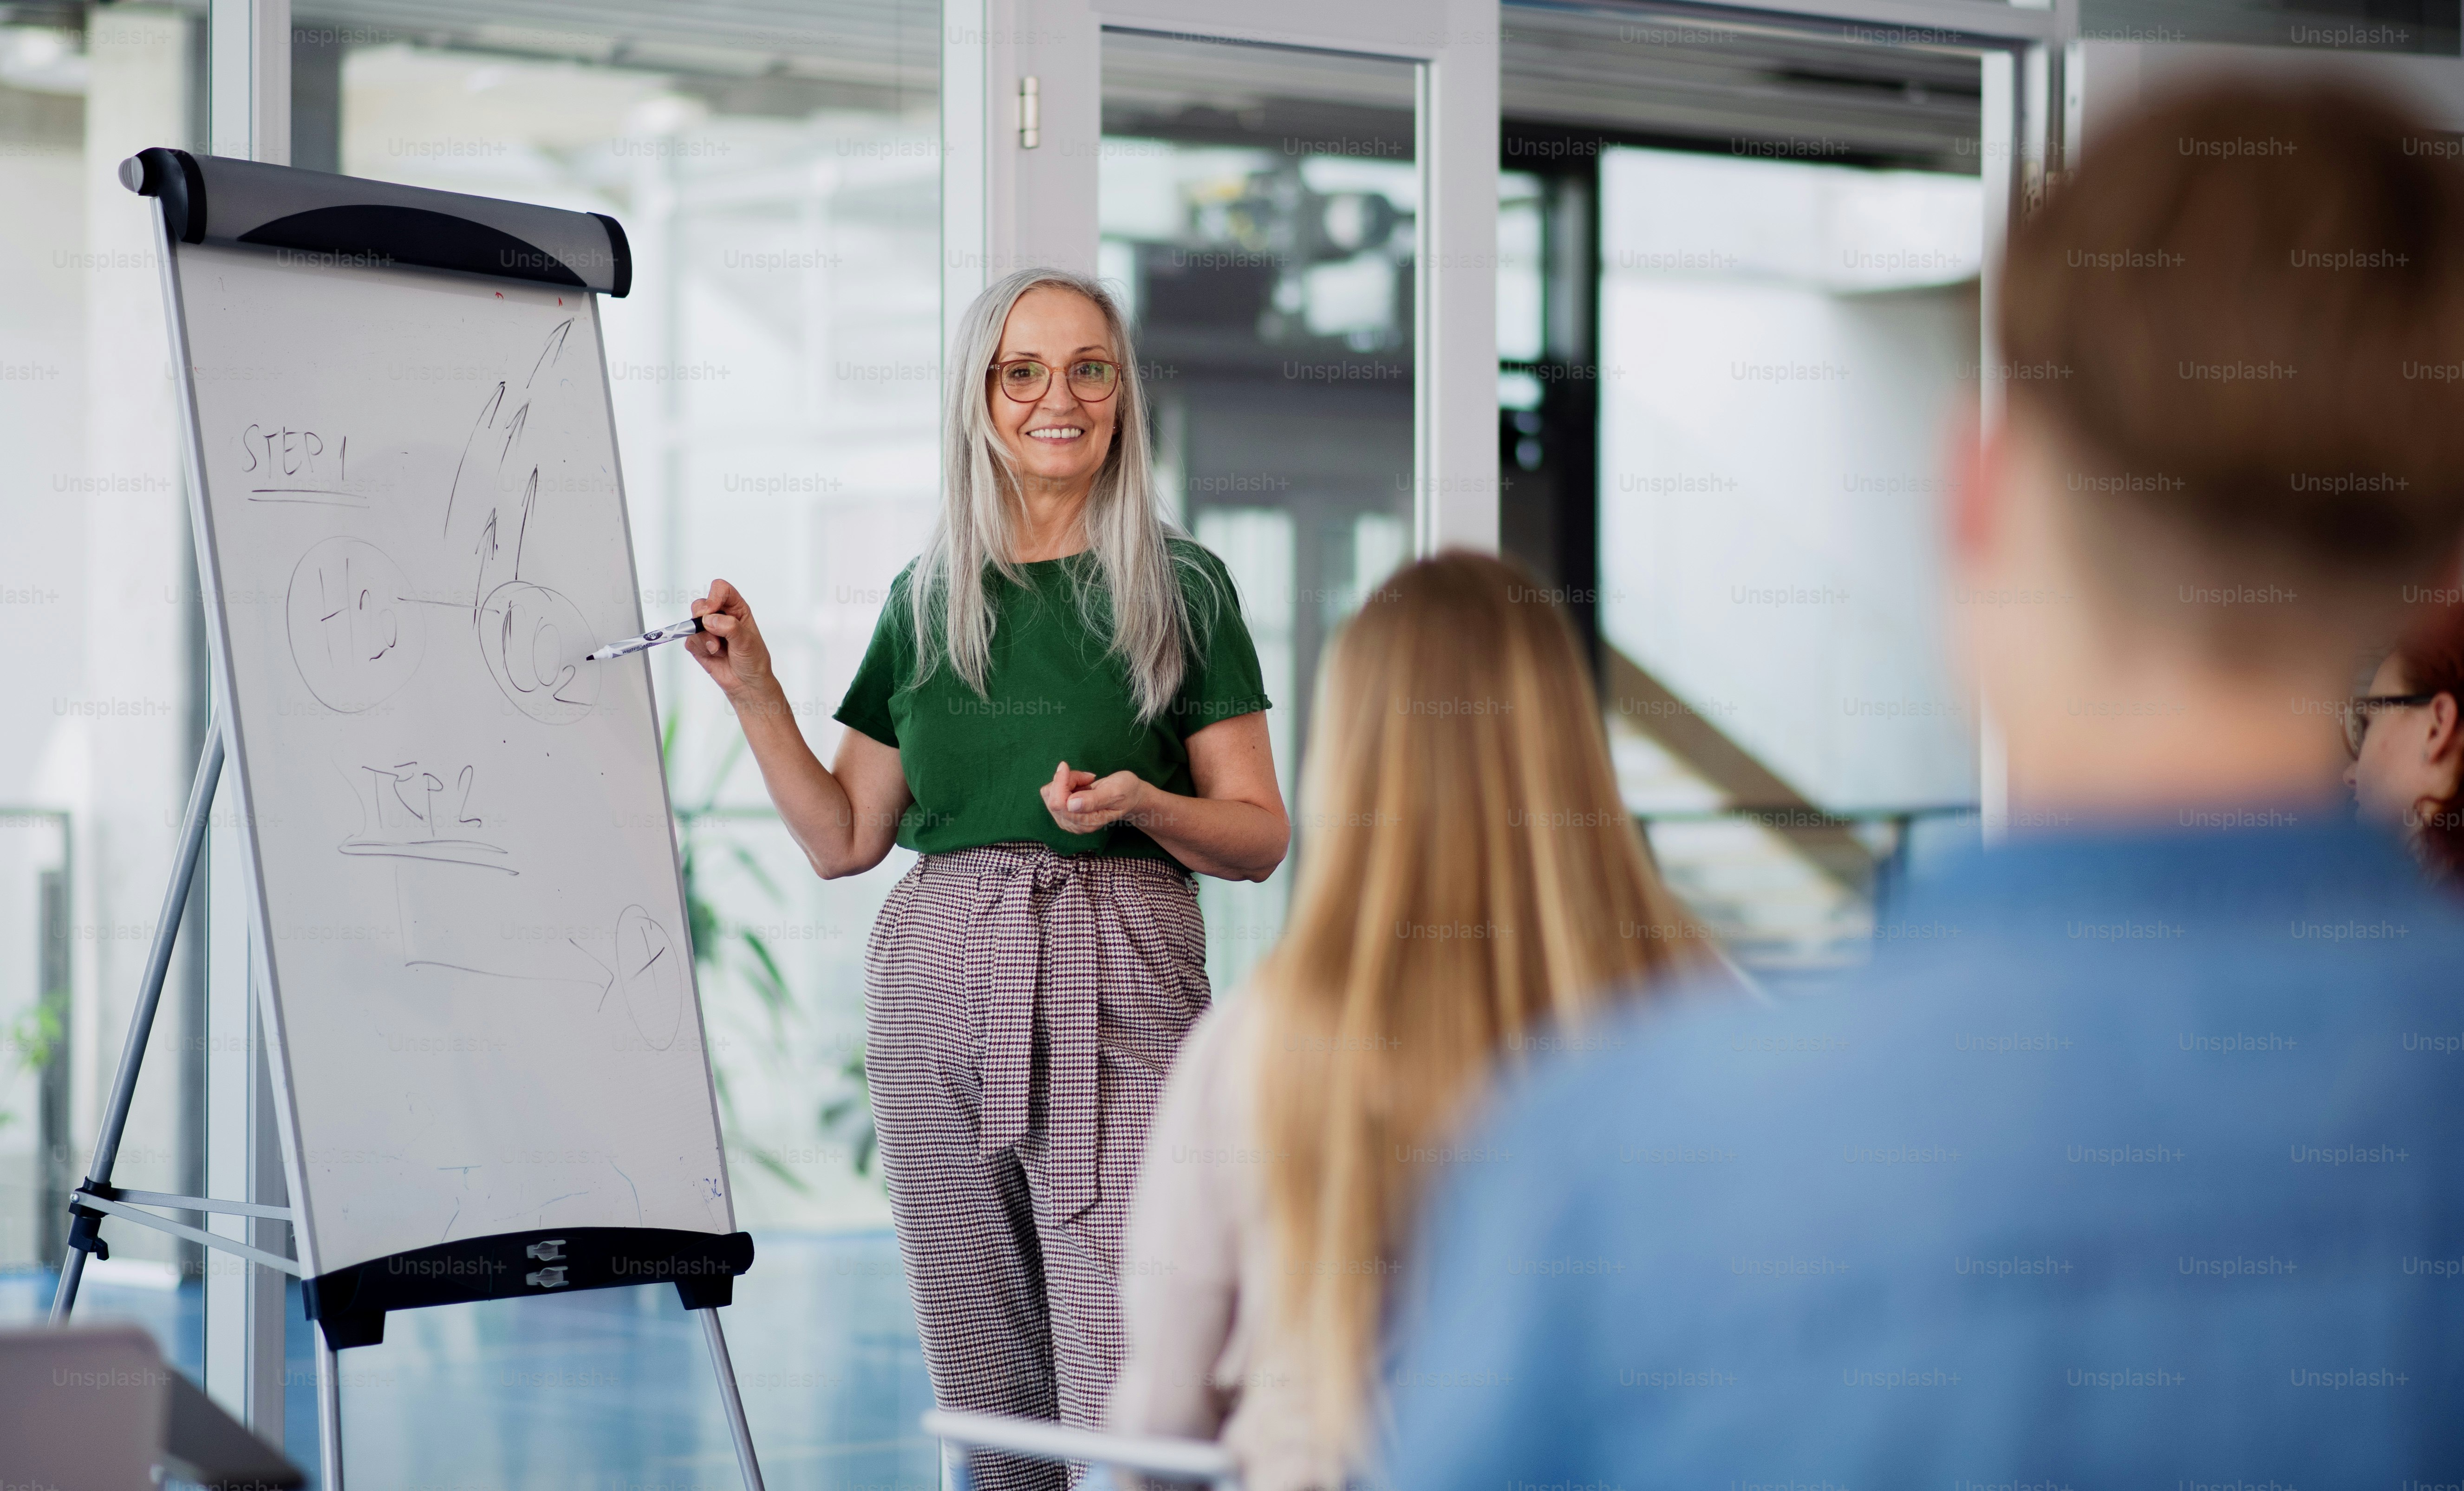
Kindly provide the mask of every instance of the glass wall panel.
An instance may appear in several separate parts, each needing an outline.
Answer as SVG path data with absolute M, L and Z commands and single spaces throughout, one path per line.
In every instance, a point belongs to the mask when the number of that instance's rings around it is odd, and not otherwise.
M 203 11 L 154 6 L 28 6 L 0 11 L 0 1322 L 39 1318 L 48 1306 L 65 1232 L 66 1192 L 85 1172 L 152 939 L 205 718 L 201 634 L 149 206 L 118 184 L 119 161 L 146 145 L 200 146 L 203 128 Z M 125 1187 L 185 1193 L 202 1185 L 204 1033 L 201 943 L 186 937 L 172 966 L 113 1179 Z M 79 1316 L 142 1320 L 174 1362 L 194 1370 L 201 1358 L 202 1253 L 161 1233 L 124 1227 L 113 1237 L 113 1258 L 88 1267 Z
M 1774 810 L 1766 822 L 1660 822 L 1653 836 L 1674 881 L 1749 959 L 1773 965 L 1827 961 L 1872 931 L 1868 888 L 1891 840 L 1828 826 L 1820 842 L 1774 836 L 1789 812 L 1922 810 L 1973 801 L 1976 726 L 1951 679 L 1941 632 L 1944 421 L 1975 397 L 1982 188 L 1974 176 L 1845 167 L 1702 152 L 1616 147 L 1601 158 L 1600 619 L 1618 706 L 1680 710 L 1740 755 L 1744 766 L 1707 774 L 1639 729 L 1618 732 L 1632 800 L 1661 813 L 1726 805 Z
M 921 545 L 935 504 L 938 314 L 937 121 L 929 86 L 888 107 L 826 80 L 715 70 L 724 58 L 703 52 L 694 70 L 596 64 L 399 40 L 351 48 L 342 68 L 341 164 L 351 173 L 606 212 L 624 222 L 636 258 L 632 295 L 601 306 L 646 613 L 652 625 L 681 617 L 715 577 L 730 579 L 753 603 L 804 730 L 826 759 L 841 729 L 828 717 L 861 656 L 891 578 Z M 880 896 L 909 857 L 848 883 L 819 883 L 778 825 L 722 700 L 678 647 L 654 653 L 654 679 L 673 734 L 670 777 L 694 894 L 712 1058 L 720 1074 L 740 1217 L 754 1226 L 882 1225 L 887 1206 L 866 1158 L 860 1067 L 862 944 Z
M 1414 340 L 1419 173 L 1415 156 L 1414 64 L 1125 33 L 1105 33 L 1100 273 L 1126 296 L 1153 395 L 1160 470 L 1189 529 L 1225 558 L 1239 586 L 1274 702 L 1269 729 L 1298 840 L 1309 831 L 1294 793 L 1319 654 L 1330 633 L 1377 581 L 1410 557 L 1414 518 Z M 1289 869 L 1258 886 L 1201 880 L 1212 980 L 1228 995 L 1280 930 Z

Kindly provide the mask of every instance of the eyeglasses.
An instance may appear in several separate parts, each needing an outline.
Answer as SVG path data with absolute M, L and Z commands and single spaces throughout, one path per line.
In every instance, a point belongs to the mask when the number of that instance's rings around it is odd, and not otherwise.
M 1035 359 L 1020 359 L 994 364 L 988 375 L 1005 396 L 1017 403 L 1031 404 L 1044 398 L 1051 383 L 1051 368 Z M 1083 403 L 1099 403 L 1111 398 L 1120 384 L 1120 365 L 1106 360 L 1087 359 L 1069 362 L 1066 380 L 1070 392 Z
M 2417 707 L 2429 704 L 2439 696 L 2439 691 L 2393 695 L 2372 695 L 2359 696 L 2347 702 L 2343 712 L 2343 721 L 2348 753 L 2358 760 L 2372 716 L 2384 710 Z

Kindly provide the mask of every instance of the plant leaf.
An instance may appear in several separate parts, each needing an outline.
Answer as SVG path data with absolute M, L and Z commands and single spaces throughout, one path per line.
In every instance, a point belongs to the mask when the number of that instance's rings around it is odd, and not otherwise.
M 809 1194 L 810 1187 L 805 1181 L 792 1173 L 772 1153 L 757 1147 L 747 1146 L 746 1151 L 759 1167 L 801 1194 Z
M 783 1041 L 783 1017 L 794 1010 L 794 1002 L 783 975 L 761 936 L 749 929 L 738 929 L 737 937 L 753 954 L 756 966 L 745 970 L 747 981 L 763 1002 L 771 1018 L 775 1039 Z
M 714 774 L 705 798 L 705 805 L 713 804 L 740 759 L 745 748 L 745 741 L 742 734 L 738 733 L 732 736 Z
M 761 865 L 749 846 L 739 843 L 730 846 L 733 857 L 765 891 L 773 902 L 783 902 L 783 895 L 773 878 Z

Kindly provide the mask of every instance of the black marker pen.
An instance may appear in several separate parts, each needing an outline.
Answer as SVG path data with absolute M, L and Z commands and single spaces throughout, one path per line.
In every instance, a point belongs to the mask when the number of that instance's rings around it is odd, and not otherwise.
M 599 648 L 585 656 L 587 661 L 605 660 L 645 650 L 660 644 L 702 632 L 704 628 L 701 619 L 693 618 Z

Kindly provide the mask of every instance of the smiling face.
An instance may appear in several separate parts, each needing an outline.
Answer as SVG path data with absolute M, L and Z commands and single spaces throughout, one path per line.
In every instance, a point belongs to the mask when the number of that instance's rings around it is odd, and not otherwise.
M 1079 359 L 1117 360 L 1103 312 L 1092 302 L 1073 291 L 1046 285 L 1021 296 L 1006 318 L 995 364 L 1028 357 L 1043 363 L 1053 373 L 1041 399 L 1031 405 L 1015 401 L 987 380 L 985 392 L 994 430 L 1024 480 L 1056 488 L 1088 490 L 1111 451 L 1120 395 L 1084 404 L 1071 391 L 1065 372 Z

